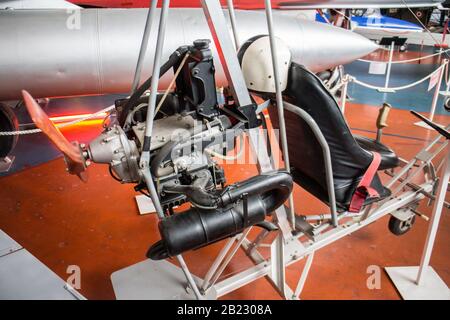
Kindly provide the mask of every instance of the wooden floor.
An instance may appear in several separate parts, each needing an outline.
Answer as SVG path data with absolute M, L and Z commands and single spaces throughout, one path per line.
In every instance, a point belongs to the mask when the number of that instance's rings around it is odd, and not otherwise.
M 81 269 L 81 292 L 89 299 L 115 299 L 109 275 L 115 271 L 145 259 L 145 254 L 150 245 L 159 239 L 155 215 L 139 216 L 134 198 L 135 194 L 131 185 L 122 185 L 111 179 L 106 166 L 93 165 L 89 168 L 90 180 L 85 185 L 75 177 L 66 174 L 63 159 L 58 159 L 0 179 L 0 227 L 65 280 L 68 276 L 66 270 L 69 265 L 78 265 Z M 303 299 L 400 299 L 399 295 L 383 270 L 381 289 L 369 290 L 366 285 L 368 275 L 367 268 L 372 265 L 381 267 L 418 265 L 428 225 L 423 219 L 417 219 L 414 228 L 402 237 L 393 236 L 387 229 L 388 216 L 373 224 L 321 250 L 317 254 L 302 296 Z M 413 125 L 417 120 L 404 110 L 392 110 L 383 141 L 390 146 L 402 157 L 408 159 L 436 134 Z M 447 210 L 443 215 L 431 261 L 433 267 L 446 282 L 450 283 L 450 257 L 449 253 L 450 231 L 449 215 Z M 346 114 L 354 133 L 374 137 L 374 123 L 378 109 L 370 106 L 348 104 Z M 278 295 L 268 282 L 263 278 L 228 295 L 222 299 L 279 299 Z M 200 276 L 204 275 L 222 243 L 185 254 L 185 258 L 193 273 Z M 302 214 L 323 213 L 327 208 L 296 186 L 295 193 L 296 211 Z M 238 181 L 257 174 L 256 165 L 225 165 L 229 182 Z M 251 265 L 247 257 L 240 252 L 226 270 L 225 274 L 233 274 Z M 304 262 L 300 261 L 287 269 L 287 282 L 294 286 Z M 449 123 L 449 117 L 437 115 L 436 120 L 442 123 Z M 429 215 L 430 210 L 422 204 L 421 211 Z M 66 129 L 66 134 L 75 135 L 70 129 Z
M 394 52 L 394 56 L 392 61 L 395 63 L 396 62 L 408 60 L 410 64 L 441 64 L 442 60 L 447 58 L 447 54 L 441 55 L 436 55 L 429 57 L 427 56 L 433 55 L 433 52 L 426 51 L 422 51 L 407 51 L 403 52 L 397 51 Z M 379 49 L 364 57 L 363 59 L 373 61 L 388 62 L 389 60 L 390 51 L 385 49 Z M 424 59 L 416 60 L 420 58 Z M 427 57 L 429 58 L 422 58 Z

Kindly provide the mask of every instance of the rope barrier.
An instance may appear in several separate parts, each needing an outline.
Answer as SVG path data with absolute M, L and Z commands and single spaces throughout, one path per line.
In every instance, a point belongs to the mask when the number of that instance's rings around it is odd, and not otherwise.
M 58 128 L 62 128 L 74 125 L 81 122 L 88 120 L 100 114 L 104 113 L 109 112 L 116 107 L 112 105 L 108 107 L 86 116 L 75 120 L 58 125 Z M 165 92 L 163 97 L 159 103 L 157 107 L 156 112 L 159 110 L 163 103 L 181 70 L 187 59 L 190 54 L 186 54 L 176 72 L 169 86 Z M 0 136 L 22 135 L 35 134 L 43 131 L 40 129 L 29 129 L 31 130 L 8 131 L 4 132 L 0 132 Z
M 62 128 L 74 125 L 81 122 L 88 120 L 97 116 L 103 113 L 112 111 L 115 107 L 114 105 L 108 107 L 91 114 L 75 120 L 58 125 L 58 128 Z M 41 129 L 30 129 L 30 130 L 8 131 L 4 132 L 0 132 L 0 136 L 22 135 L 34 134 L 38 133 L 42 131 Z
M 428 75 L 421 79 L 410 84 L 405 85 L 397 87 L 382 87 L 369 84 L 361 81 L 357 79 L 353 76 L 350 76 L 350 81 L 367 88 L 375 90 L 387 90 L 398 91 L 410 88 L 415 86 L 427 80 L 432 77 L 435 73 L 440 70 L 441 73 L 443 69 L 447 67 L 448 63 L 448 61 L 440 66 L 435 70 Z
M 450 51 L 450 49 L 446 49 L 446 50 L 432 54 L 427 56 L 409 59 L 403 60 L 392 61 L 391 64 L 399 64 L 412 62 L 430 58 L 434 56 L 440 55 L 442 54 Z M 369 63 L 375 62 L 379 62 L 388 63 L 387 61 L 379 61 L 363 59 L 358 59 L 357 61 Z

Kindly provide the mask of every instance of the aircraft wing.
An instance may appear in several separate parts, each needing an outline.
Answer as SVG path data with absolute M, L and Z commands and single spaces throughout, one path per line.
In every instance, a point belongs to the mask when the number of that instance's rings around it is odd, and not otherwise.
M 278 9 L 323 9 L 330 8 L 334 9 L 355 8 L 400 8 L 405 7 L 405 3 L 410 7 L 435 7 L 441 4 L 445 0 L 355 0 L 271 0 L 272 7 Z M 126 1 L 120 0 L 70 0 L 70 2 L 83 6 L 113 8 L 144 8 L 149 6 L 149 0 L 130 0 Z M 264 9 L 264 0 L 234 0 L 233 3 L 236 9 Z M 179 8 L 200 7 L 200 0 L 171 0 L 170 6 Z M 226 6 L 227 0 L 220 0 L 222 5 Z
M 14 9 L 76 9 L 80 7 L 70 2 L 62 0 L 38 0 L 40 1 L 34 0 L 0 0 L 0 9 L 9 9 L 7 8 Z

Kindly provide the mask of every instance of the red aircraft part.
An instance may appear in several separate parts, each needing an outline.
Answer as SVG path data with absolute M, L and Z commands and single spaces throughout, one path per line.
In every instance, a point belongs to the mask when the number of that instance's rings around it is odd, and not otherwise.
M 81 6 L 85 6 L 107 8 L 145 8 L 149 6 L 149 0 L 68 0 L 77 5 Z M 234 0 L 233 2 L 235 9 L 264 9 L 264 0 Z M 200 7 L 200 0 L 173 0 L 169 3 L 171 7 L 182 8 L 196 8 Z M 286 0 L 282 1 L 272 1 L 272 8 L 279 8 L 281 3 L 286 3 Z M 220 0 L 222 5 L 226 6 L 226 0 Z M 158 8 L 161 4 L 161 0 L 158 0 Z

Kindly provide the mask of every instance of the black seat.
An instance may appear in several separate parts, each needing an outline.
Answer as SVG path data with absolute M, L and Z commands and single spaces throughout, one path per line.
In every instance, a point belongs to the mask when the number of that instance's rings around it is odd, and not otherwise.
M 364 149 L 368 151 L 378 152 L 381 156 L 381 162 L 378 170 L 383 170 L 393 168 L 399 166 L 399 160 L 397 156 L 394 151 L 385 145 L 375 140 L 364 136 L 354 135 L 356 142 Z
M 391 150 L 382 144 L 360 136 L 356 141 L 347 124 L 335 99 L 325 87 L 318 77 L 300 65 L 292 63 L 289 72 L 287 89 L 283 92 L 285 100 L 307 112 L 317 123 L 330 148 L 337 208 L 341 210 L 348 210 L 349 204 L 359 182 L 373 159 L 373 155 L 370 151 L 380 152 L 383 158 L 380 169 L 386 169 L 394 167 L 398 164 L 398 158 Z M 290 162 L 294 180 L 305 189 L 324 202 L 329 203 L 327 188 L 325 169 L 322 149 L 313 132 L 305 121 L 297 115 L 286 110 L 285 115 Z M 374 176 L 371 186 L 379 193 L 381 199 L 390 196 L 390 191 L 382 185 L 378 175 Z M 278 128 L 278 115 L 275 107 L 270 107 L 269 111 L 274 128 Z M 367 199 L 366 204 L 370 201 L 375 199 Z

